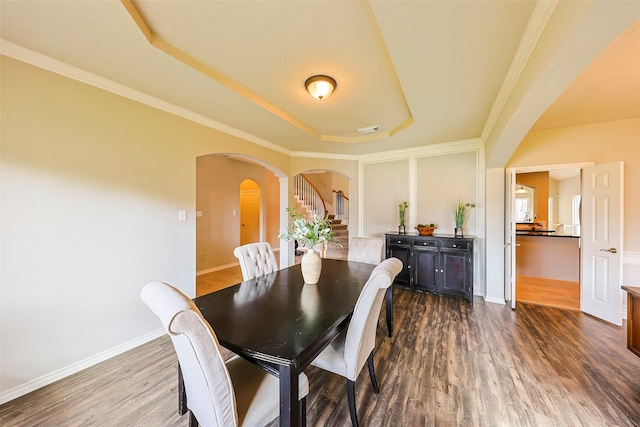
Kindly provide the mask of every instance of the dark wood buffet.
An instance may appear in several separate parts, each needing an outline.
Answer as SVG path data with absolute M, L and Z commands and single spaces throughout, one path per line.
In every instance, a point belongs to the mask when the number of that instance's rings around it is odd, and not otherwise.
M 406 234 L 386 233 L 386 258 L 395 257 L 403 261 L 403 269 L 395 279 L 394 284 L 412 289 L 446 295 L 454 295 L 463 297 L 473 304 L 473 255 L 474 237 L 457 238 L 452 236 L 423 236 L 416 234 Z
M 640 357 L 640 287 L 622 286 L 623 290 L 627 291 L 628 295 L 628 301 L 627 332 L 627 348 L 636 355 Z

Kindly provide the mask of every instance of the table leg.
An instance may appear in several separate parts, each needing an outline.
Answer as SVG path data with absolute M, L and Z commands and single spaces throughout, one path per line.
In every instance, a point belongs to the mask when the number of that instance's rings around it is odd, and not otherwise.
M 297 369 L 290 366 L 279 366 L 280 398 L 280 427 L 300 426 L 300 403 L 298 397 L 299 391 L 298 374 Z
M 386 320 L 388 331 L 389 337 L 392 337 L 393 333 L 393 296 L 392 292 L 393 288 L 392 284 L 386 291 Z

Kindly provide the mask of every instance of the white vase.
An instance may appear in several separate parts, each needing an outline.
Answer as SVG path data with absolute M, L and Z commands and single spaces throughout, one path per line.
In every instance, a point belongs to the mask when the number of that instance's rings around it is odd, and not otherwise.
M 301 267 L 304 283 L 309 284 L 317 284 L 319 280 L 321 272 L 322 266 L 322 259 L 318 253 L 312 248 L 307 250 L 307 253 L 302 256 L 301 263 Z

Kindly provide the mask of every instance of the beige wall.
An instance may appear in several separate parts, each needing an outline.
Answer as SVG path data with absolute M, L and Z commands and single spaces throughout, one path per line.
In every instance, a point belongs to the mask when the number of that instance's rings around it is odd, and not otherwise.
M 581 126 L 529 133 L 520 145 L 509 162 L 508 167 L 526 167 L 544 165 L 556 165 L 592 162 L 599 164 L 616 161 L 624 161 L 624 251 L 640 253 L 640 220 L 640 193 L 635 186 L 640 180 L 640 145 L 637 140 L 640 133 L 640 118 L 629 119 Z
M 141 343 L 158 335 L 160 326 L 156 317 L 140 302 L 139 291 L 145 283 L 156 279 L 172 283 L 190 295 L 195 295 L 196 237 L 195 213 L 196 201 L 196 157 L 213 153 L 237 153 L 259 159 L 284 176 L 289 175 L 289 156 L 223 133 L 113 94 L 2 56 L 0 81 L 2 113 L 1 140 L 1 265 L 0 334 L 2 338 L 0 353 L 0 394 L 3 400 L 20 395 Z M 179 210 L 187 210 L 187 221 L 178 221 Z

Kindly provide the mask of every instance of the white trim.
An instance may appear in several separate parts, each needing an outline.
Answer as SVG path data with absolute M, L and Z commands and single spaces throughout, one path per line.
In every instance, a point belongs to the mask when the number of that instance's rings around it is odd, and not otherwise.
M 155 339 L 165 334 L 165 330 L 161 328 L 90 357 L 27 382 L 11 389 L 5 391 L 0 394 L 0 405 L 41 388 L 109 359 L 139 346 Z
M 537 1 L 535 6 L 516 52 L 490 112 L 484 128 L 481 134 L 481 138 L 486 141 L 489 136 L 517 82 L 520 78 L 523 71 L 549 20 L 559 0 L 550 0 L 545 2 Z
M 337 160 L 358 160 L 359 156 L 355 155 L 340 154 L 330 153 L 314 152 L 298 151 L 294 151 L 290 152 L 291 157 L 312 158 L 319 158 Z
M 484 298 L 485 302 L 500 304 L 502 305 L 506 305 L 506 302 L 504 298 L 490 297 L 486 297 Z
M 549 171 L 557 169 L 574 168 L 581 168 L 587 167 L 594 166 L 595 162 L 580 162 L 578 163 L 556 164 L 541 165 L 522 167 L 517 166 L 506 168 L 507 171 L 514 170 L 516 174 L 525 173 L 538 172 L 542 172 Z
M 424 156 L 431 156 L 477 150 L 483 146 L 483 141 L 478 137 L 473 139 L 448 142 L 404 149 L 394 150 L 362 155 L 358 158 L 361 163 L 374 163 L 390 161 L 409 158 L 413 156 L 423 157 Z
M 196 276 L 200 276 L 206 274 L 222 270 L 240 265 L 238 261 L 232 263 L 218 266 L 203 270 L 200 270 L 196 272 Z
M 9 57 L 95 87 L 141 103 L 202 125 L 245 140 L 264 147 L 290 156 L 292 151 L 281 146 L 196 113 L 187 109 L 146 94 L 130 87 L 81 69 L 0 38 L 0 53 Z
M 640 252 L 627 252 L 625 251 L 623 255 L 623 264 L 626 265 L 640 265 Z

